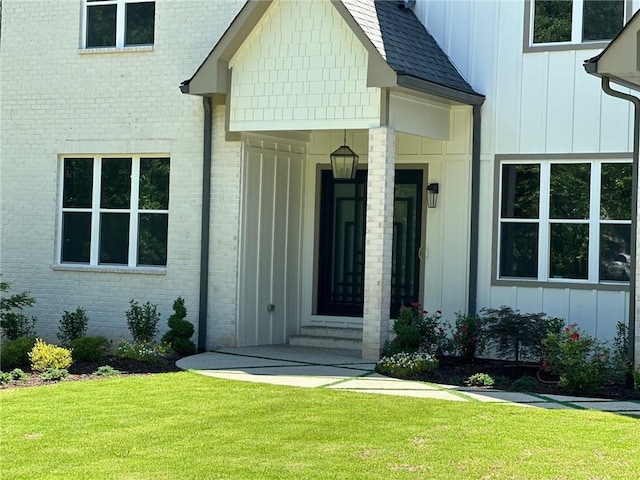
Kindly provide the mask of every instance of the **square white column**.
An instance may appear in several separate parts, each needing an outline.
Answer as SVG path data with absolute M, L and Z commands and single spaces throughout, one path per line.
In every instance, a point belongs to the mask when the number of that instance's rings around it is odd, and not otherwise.
M 394 196 L 395 164 L 395 131 L 386 126 L 369 130 L 365 248 L 363 334 L 362 355 L 364 359 L 378 360 L 383 346 L 388 337 L 391 287 Z

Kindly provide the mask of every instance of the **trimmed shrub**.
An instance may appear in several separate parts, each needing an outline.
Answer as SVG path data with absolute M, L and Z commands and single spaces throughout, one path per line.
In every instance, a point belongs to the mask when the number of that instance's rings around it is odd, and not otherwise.
M 82 336 L 71 341 L 69 346 L 72 351 L 72 355 L 74 362 L 102 362 L 107 356 L 111 343 L 107 338 L 100 336 Z
M 128 328 L 133 338 L 134 343 L 153 343 L 154 339 L 158 332 L 158 323 L 161 315 L 157 312 L 157 306 L 148 302 L 141 306 L 138 302 L 132 299 L 130 302 L 130 308 L 126 312 L 126 316 Z
M 97 370 L 93 372 L 93 375 L 102 376 L 117 376 L 121 374 L 122 373 L 118 370 L 108 365 L 99 366 Z
M 477 315 L 467 315 L 457 311 L 453 337 L 453 343 L 456 353 L 462 357 L 462 359 L 468 362 L 474 359 L 477 353 L 481 353 L 484 349 L 484 337 L 482 329 L 482 320 Z
M 526 392 L 527 391 L 533 391 L 538 387 L 538 382 L 535 378 L 531 376 L 526 375 L 517 379 L 511 386 L 512 389 L 516 391 Z
M 477 373 L 470 376 L 465 383 L 466 383 L 470 386 L 475 387 L 490 387 L 494 385 L 495 381 L 491 376 L 485 373 Z
M 7 369 L 26 366 L 29 366 L 29 353 L 33 348 L 36 342 L 36 337 L 20 337 L 13 340 L 7 340 L 0 349 L 0 366 Z
M 57 334 L 58 339 L 60 340 L 63 346 L 69 346 L 72 341 L 85 335 L 87 328 L 88 319 L 85 310 L 78 306 L 75 311 L 71 312 L 65 310 L 60 320 L 59 330 Z
M 0 385 L 3 385 L 13 381 L 13 377 L 11 373 L 7 372 L 4 372 L 0 371 Z
M 504 358 L 509 358 L 518 363 L 526 360 L 541 361 L 542 355 L 542 340 L 550 333 L 559 333 L 564 325 L 564 321 L 560 319 L 547 317 L 545 313 L 522 313 L 518 310 L 514 310 L 510 307 L 503 306 L 497 309 L 491 308 L 485 308 L 481 309 L 483 328 L 487 345 L 494 348 Z
M 190 355 L 196 353 L 196 346 L 190 339 L 194 333 L 195 329 L 193 324 L 185 319 L 187 312 L 184 299 L 182 297 L 178 297 L 173 304 L 174 313 L 169 317 L 168 322 L 170 329 L 162 338 L 162 343 L 170 345 L 177 355 L 181 356 Z
M 48 344 L 39 339 L 37 339 L 33 348 L 29 354 L 29 358 L 31 362 L 31 366 L 34 371 L 44 372 L 50 369 L 65 369 L 73 363 L 71 351 L 62 347 Z
M 168 359 L 172 357 L 175 353 L 167 346 L 148 343 L 121 342 L 118 346 L 116 355 L 120 357 L 152 364 L 165 365 L 168 363 Z
M 24 314 L 16 310 L 21 310 L 25 307 L 32 306 L 36 302 L 35 298 L 29 295 L 27 291 L 10 295 L 5 294 L 10 290 L 10 284 L 5 282 L 0 282 L 0 328 L 4 337 L 9 340 L 14 340 L 23 337 L 28 337 L 35 336 L 35 323 L 37 319 L 34 317 L 28 317 Z
M 376 371 L 383 375 L 399 378 L 410 379 L 421 373 L 427 373 L 432 371 L 438 367 L 438 360 L 427 352 L 416 353 L 401 352 L 388 357 L 384 356 L 376 365 Z
M 68 370 L 61 368 L 47 368 L 42 372 L 40 376 L 43 380 L 52 381 L 58 381 L 66 378 L 69 374 Z
M 603 389 L 609 362 L 609 352 L 600 341 L 583 332 L 574 323 L 566 327 L 560 334 L 551 333 L 543 341 L 545 362 L 543 365 L 552 373 L 560 377 L 559 386 L 570 392 L 593 394 L 599 392 Z
M 424 351 L 433 354 L 441 354 L 449 348 L 448 341 L 441 320 L 441 314 L 439 310 L 432 314 L 423 310 L 420 303 L 416 302 L 408 306 L 401 306 L 398 317 L 394 320 L 392 329 L 395 334 L 395 338 L 385 346 L 385 356 L 391 356 L 401 352 L 409 352 Z

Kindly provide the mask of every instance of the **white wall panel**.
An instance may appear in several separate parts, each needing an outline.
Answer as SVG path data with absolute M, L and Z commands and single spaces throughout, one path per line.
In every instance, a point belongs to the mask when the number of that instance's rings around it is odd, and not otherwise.
M 544 106 L 546 118 L 546 140 L 545 151 L 550 153 L 567 152 L 572 151 L 572 135 L 574 118 L 573 113 L 573 101 L 566 101 L 574 96 L 573 87 L 576 73 L 574 64 L 576 55 L 574 51 L 564 51 L 548 55 L 548 61 L 547 98 Z M 540 97 L 536 97 L 536 101 L 540 102 Z
M 547 111 L 546 104 L 548 80 L 548 53 L 537 53 L 525 56 L 523 60 L 522 87 L 522 96 L 520 100 L 520 124 L 521 132 L 520 153 L 527 153 L 544 152 L 546 148 L 546 129 Z M 500 102 L 498 108 L 507 106 Z

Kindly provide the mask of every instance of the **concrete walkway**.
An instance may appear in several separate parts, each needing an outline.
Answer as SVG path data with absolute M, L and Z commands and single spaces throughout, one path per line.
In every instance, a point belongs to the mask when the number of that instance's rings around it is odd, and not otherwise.
M 374 370 L 375 363 L 325 349 L 280 345 L 240 348 L 223 348 L 181 359 L 176 363 L 179 368 L 218 378 L 280 385 L 341 390 L 354 392 L 383 394 L 465 402 L 481 402 L 535 408 L 558 409 L 590 409 L 640 417 L 640 401 L 622 401 L 548 394 L 544 395 L 481 389 L 394 379 L 377 374 Z

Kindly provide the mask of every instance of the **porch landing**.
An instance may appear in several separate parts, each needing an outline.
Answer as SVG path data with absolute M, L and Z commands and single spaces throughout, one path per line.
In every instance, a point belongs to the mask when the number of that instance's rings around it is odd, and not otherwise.
M 394 379 L 377 374 L 374 370 L 375 363 L 329 349 L 283 345 L 235 348 L 223 348 L 181 359 L 176 363 L 179 368 L 216 378 L 310 388 L 325 388 L 362 393 L 370 393 L 467 402 L 478 402 L 534 408 L 557 409 L 590 409 L 640 417 L 640 401 L 620 401 L 592 398 L 531 394 L 477 389 Z

